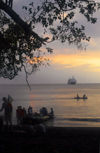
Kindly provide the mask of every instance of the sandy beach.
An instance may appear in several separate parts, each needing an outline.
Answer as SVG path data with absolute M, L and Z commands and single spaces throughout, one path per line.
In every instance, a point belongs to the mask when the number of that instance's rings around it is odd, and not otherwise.
M 97 128 L 73 127 L 63 128 L 59 127 L 47 127 L 47 132 L 44 134 L 39 133 L 33 134 L 31 132 L 20 129 L 19 128 L 15 126 L 15 127 L 10 128 L 7 131 L 5 126 L 2 132 L 1 130 L 0 137 L 0 153 L 26 153 L 24 152 L 33 153 L 99 153 L 99 148 L 100 132 L 100 128 Z

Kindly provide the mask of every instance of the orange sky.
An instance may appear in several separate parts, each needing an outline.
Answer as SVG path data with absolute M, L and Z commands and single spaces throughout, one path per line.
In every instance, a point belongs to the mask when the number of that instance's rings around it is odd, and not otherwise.
M 93 71 L 100 71 L 100 52 L 96 51 L 94 52 L 86 51 L 88 52 L 83 53 L 85 52 L 81 52 L 76 54 L 62 54 L 52 55 L 50 59 L 51 59 L 52 64 L 55 64 L 60 66 L 61 64 L 62 68 L 68 69 L 67 68 L 77 67 L 81 66 L 80 67 L 85 65 L 86 66 L 87 64 L 87 69 Z
M 56 68 L 60 69 L 63 68 L 61 69 L 66 69 L 82 67 L 83 70 L 83 67 L 85 71 L 87 71 L 100 72 L 100 48 L 99 46 L 100 42 L 99 38 L 94 39 L 92 38 L 88 44 L 88 46 L 86 50 L 87 51 L 82 50 L 78 50 L 73 48 L 64 48 L 64 46 L 61 50 L 61 48 L 54 49 L 54 54 L 51 55 L 50 58 L 52 64 L 55 65 Z

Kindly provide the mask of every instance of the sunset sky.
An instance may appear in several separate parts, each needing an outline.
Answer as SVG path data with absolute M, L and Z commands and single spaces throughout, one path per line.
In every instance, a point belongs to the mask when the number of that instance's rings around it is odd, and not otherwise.
M 42 67 L 41 66 L 40 70 L 34 73 L 33 74 L 33 75 L 29 77 L 29 82 L 33 84 L 36 83 L 52 83 L 50 84 L 57 83 L 67 83 L 68 78 L 72 77 L 73 76 L 76 78 L 78 83 L 100 83 L 100 10 L 96 15 L 98 17 L 98 22 L 94 25 L 92 25 L 86 22 L 86 19 L 81 19 L 81 17 L 80 16 L 76 17 L 79 18 L 79 22 L 82 24 L 83 22 L 86 26 L 86 32 L 91 38 L 90 42 L 87 43 L 87 49 L 85 50 L 78 50 L 76 46 L 68 46 L 68 44 L 66 43 L 62 44 L 59 42 L 58 41 L 54 43 L 50 44 L 50 48 L 51 46 L 54 50 L 54 53 L 49 56 L 50 60 L 50 66 Z M 29 0 L 18 0 L 14 0 L 14 10 L 20 14 L 21 16 L 25 16 L 23 9 L 22 11 L 22 6 L 24 3 L 27 4 L 29 3 Z M 26 83 L 25 80 L 25 76 L 24 72 L 23 72 L 19 74 L 19 76 L 14 79 L 15 80 L 9 81 L 10 80 L 0 78 L 0 83 Z

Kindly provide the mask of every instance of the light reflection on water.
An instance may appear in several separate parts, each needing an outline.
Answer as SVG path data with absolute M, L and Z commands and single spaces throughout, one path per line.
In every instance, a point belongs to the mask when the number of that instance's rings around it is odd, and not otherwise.
M 27 109 L 30 104 L 33 108 L 33 111 L 35 111 L 39 112 L 39 109 L 44 106 L 48 108 L 49 112 L 50 110 L 50 108 L 53 107 L 55 112 L 55 116 L 56 116 L 55 120 L 48 123 L 49 125 L 58 126 L 100 126 L 100 123 L 96 120 L 92 121 L 76 120 L 69 120 L 69 118 L 91 118 L 95 119 L 100 117 L 100 84 L 82 84 L 78 85 L 71 86 L 67 85 L 35 85 L 31 86 L 32 88 L 31 92 L 26 85 L 20 86 L 22 85 L 1 85 L 0 92 L 0 98 L 2 99 L 3 96 L 7 96 L 9 93 L 14 99 L 13 106 L 14 108 L 13 119 L 15 122 L 15 111 L 18 105 L 21 105 Z M 88 99 L 84 101 L 85 100 L 80 100 L 78 101 L 72 98 L 75 97 L 77 93 L 81 96 L 85 93 L 88 97 Z

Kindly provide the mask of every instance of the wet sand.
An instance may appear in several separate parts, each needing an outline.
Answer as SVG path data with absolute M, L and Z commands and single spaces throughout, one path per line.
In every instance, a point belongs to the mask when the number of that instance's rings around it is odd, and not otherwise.
M 83 127 L 68 127 L 64 128 L 58 127 L 49 127 L 47 128 L 47 132 L 44 134 L 40 133 L 32 134 L 31 132 L 23 130 L 22 128 L 21 130 L 17 127 L 15 127 L 7 129 L 4 127 L 0 134 L 0 153 L 26 153 L 24 152 L 31 153 L 99 153 L 99 148 L 100 132 L 100 128 L 95 128 L 89 127 L 91 128 Z

